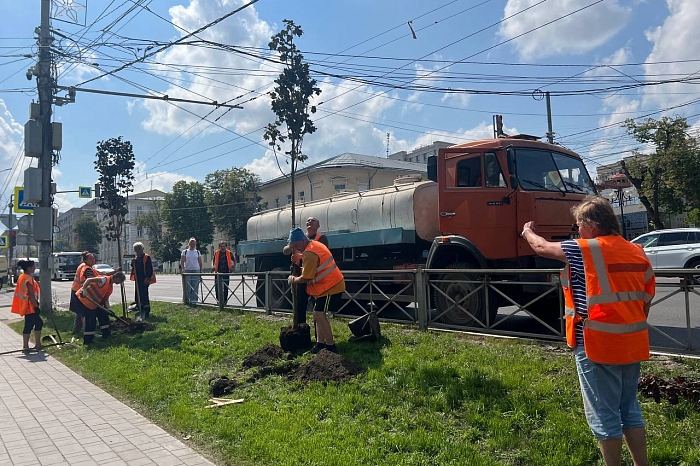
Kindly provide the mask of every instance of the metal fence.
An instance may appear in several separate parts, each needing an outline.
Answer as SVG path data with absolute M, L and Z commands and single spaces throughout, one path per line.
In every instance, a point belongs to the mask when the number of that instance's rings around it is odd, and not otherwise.
M 421 329 L 446 329 L 549 340 L 564 340 L 563 297 L 559 279 L 559 269 L 424 269 L 419 267 L 415 269 L 383 271 L 344 271 L 346 289 L 340 307 L 334 310 L 334 315 L 353 318 L 373 311 L 384 321 L 414 325 Z M 697 283 L 699 271 L 692 269 L 657 270 L 657 295 L 653 301 L 649 319 L 649 330 L 652 348 L 677 353 L 698 351 L 700 347 L 700 287 Z M 285 270 L 258 273 L 202 274 L 182 273 L 183 302 L 253 310 L 263 312 L 292 312 L 292 298 Z

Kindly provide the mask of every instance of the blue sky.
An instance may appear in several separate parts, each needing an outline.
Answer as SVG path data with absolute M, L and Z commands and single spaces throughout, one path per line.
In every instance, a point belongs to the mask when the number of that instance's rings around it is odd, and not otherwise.
M 278 69 L 266 52 L 269 37 L 280 29 L 284 18 L 292 19 L 306 31 L 298 41 L 324 93 L 318 98 L 317 132 L 304 140 L 304 151 L 312 163 L 347 151 L 380 156 L 386 154 L 386 132 L 390 133 L 390 152 L 409 149 L 440 139 L 457 143 L 492 135 L 491 114 L 502 113 L 507 131 L 541 135 L 546 133 L 545 103 L 531 96 L 536 89 L 551 90 L 556 140 L 584 156 L 593 175 L 598 164 L 613 162 L 637 146 L 618 125 L 621 121 L 677 106 L 659 114 L 681 114 L 696 124 L 700 105 L 687 103 L 698 97 L 694 78 L 700 67 L 700 2 L 693 0 L 577 0 L 438 0 L 434 1 L 304 0 L 263 0 L 198 35 L 200 39 L 236 47 L 237 54 L 219 47 L 175 46 L 113 76 L 97 79 L 81 87 L 142 94 L 149 92 L 196 100 L 243 103 L 243 110 L 216 109 L 204 121 L 212 106 L 180 104 L 78 92 L 76 103 L 55 109 L 55 120 L 63 122 L 63 151 L 54 177 L 61 191 L 96 182 L 93 166 L 96 142 L 121 135 L 133 143 L 138 165 L 136 190 L 169 189 L 176 180 L 203 180 L 206 173 L 233 166 L 248 167 L 266 180 L 281 173 L 259 130 L 273 119 L 267 95 Z M 150 40 L 162 44 L 187 34 L 244 4 L 243 0 L 196 0 L 174 1 L 130 0 L 88 0 L 87 16 L 78 15 L 90 28 L 54 20 L 51 27 L 79 42 L 60 40 L 54 45 L 66 55 L 59 65 L 59 85 L 76 85 L 114 68 L 122 62 L 142 55 Z M 0 12 L 5 19 L 0 36 L 0 171 L 0 198 L 4 206 L 20 172 L 31 160 L 17 157 L 35 82 L 26 81 L 25 72 L 34 60 L 16 55 L 35 53 L 31 31 L 39 24 L 40 0 L 0 0 Z M 57 194 L 56 201 L 61 211 L 81 204 L 75 194 Z M 685 79 L 681 82 L 642 86 L 645 82 Z M 282 156 L 279 166 L 289 169 Z M 470 95 L 465 89 L 484 92 Z M 417 38 L 412 38 L 409 19 Z

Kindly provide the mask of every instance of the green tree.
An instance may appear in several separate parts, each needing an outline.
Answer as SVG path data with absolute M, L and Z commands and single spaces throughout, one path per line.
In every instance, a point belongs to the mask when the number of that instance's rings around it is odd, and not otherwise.
M 106 228 L 106 240 L 111 241 L 116 241 L 120 266 L 123 257 L 121 239 L 128 209 L 127 204 L 128 194 L 133 188 L 133 171 L 135 160 L 132 144 L 119 136 L 98 143 L 95 164 L 95 168 L 99 175 L 99 183 L 101 189 L 99 207 L 107 210 L 110 220 Z M 123 316 L 126 317 L 126 296 L 123 282 L 121 285 Z
M 257 186 L 260 181 L 260 177 L 246 169 L 234 167 L 230 169 L 218 170 L 205 176 L 206 192 L 205 199 L 214 226 L 223 232 L 236 243 L 246 238 L 247 221 L 253 214 L 259 210 L 259 203 L 261 199 L 257 194 Z
M 650 215 L 654 228 L 664 228 L 661 211 L 668 213 L 681 213 L 687 206 L 696 207 L 700 205 L 700 184 L 696 181 L 700 175 L 700 152 L 697 141 L 687 133 L 689 126 L 685 118 L 678 117 L 663 117 L 659 120 L 648 119 L 640 123 L 630 119 L 626 121 L 627 130 L 638 142 L 653 146 L 653 152 L 646 154 L 635 151 L 634 157 L 622 162 L 623 170 L 639 193 L 640 200 Z
M 75 223 L 73 230 L 77 237 L 77 249 L 80 251 L 89 251 L 93 253 L 98 253 L 98 248 L 102 241 L 102 230 L 96 219 L 91 215 L 83 215 Z
M 205 204 L 205 188 L 203 184 L 198 182 L 177 181 L 173 186 L 172 192 L 165 195 L 163 206 L 163 218 L 169 234 L 180 243 L 185 242 L 191 237 L 196 237 L 199 249 L 203 249 L 212 242 L 214 229 L 211 220 L 211 216 Z
M 149 239 L 151 254 L 162 260 L 161 248 L 163 241 L 163 222 L 161 208 L 162 201 L 154 200 L 153 203 L 153 209 L 136 217 L 136 225 L 146 231 Z
M 303 33 L 302 28 L 290 20 L 284 19 L 285 28 L 272 37 L 268 45 L 269 49 L 279 53 L 279 61 L 285 65 L 283 71 L 275 81 L 276 86 L 271 93 L 271 107 L 276 116 L 275 122 L 267 125 L 264 138 L 274 150 L 281 150 L 281 144 L 289 140 L 289 150 L 285 152 L 290 157 L 291 165 L 291 205 L 292 225 L 296 227 L 295 206 L 295 178 L 297 163 L 307 158 L 302 152 L 302 146 L 304 135 L 315 132 L 316 128 L 308 113 L 316 113 L 316 107 L 310 104 L 310 99 L 321 94 L 321 89 L 316 86 L 317 81 L 310 77 L 308 64 L 303 61 L 303 56 L 294 42 L 294 37 L 300 37 Z M 282 133 L 280 129 L 282 125 L 286 125 L 286 134 Z
M 160 249 L 159 254 L 161 261 L 166 262 L 175 262 L 180 260 L 181 255 L 180 242 L 171 235 L 170 234 L 166 234 L 162 241 Z
M 67 239 L 63 238 L 60 238 L 54 242 L 54 249 L 59 252 L 64 251 L 69 251 L 72 249 Z M 100 241 L 101 239 L 101 233 L 100 235 Z

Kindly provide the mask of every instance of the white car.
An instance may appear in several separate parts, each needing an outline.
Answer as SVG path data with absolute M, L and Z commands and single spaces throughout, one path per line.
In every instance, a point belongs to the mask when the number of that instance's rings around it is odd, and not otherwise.
M 110 265 L 106 264 L 96 264 L 96 265 L 92 267 L 95 268 L 99 273 L 103 275 L 105 274 L 114 272 L 114 270 Z
M 654 268 L 663 269 L 676 268 L 695 268 L 700 269 L 700 228 L 680 228 L 678 229 L 658 230 L 640 236 L 631 241 L 634 243 L 642 245 L 646 253 Z

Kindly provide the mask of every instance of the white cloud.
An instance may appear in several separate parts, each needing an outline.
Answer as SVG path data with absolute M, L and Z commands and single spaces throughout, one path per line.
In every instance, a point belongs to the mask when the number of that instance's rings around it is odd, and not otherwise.
M 670 13 L 662 25 L 646 32 L 646 37 L 653 45 L 652 51 L 646 59 L 646 63 L 697 59 L 697 44 L 700 44 L 700 29 L 697 25 L 700 21 L 700 3 L 696 0 L 667 0 L 667 5 Z M 661 107 L 667 107 L 690 101 L 695 95 L 671 94 L 666 93 L 694 93 L 696 84 L 676 83 L 658 86 L 648 87 L 645 91 L 644 101 L 645 105 L 655 105 Z M 694 74 L 694 78 L 700 78 L 700 65 L 696 62 L 685 63 L 647 64 L 644 68 L 647 75 L 660 75 L 667 74 L 671 77 L 680 78 Z
M 542 58 L 548 56 L 586 53 L 604 44 L 624 28 L 630 19 L 632 8 L 620 5 L 619 0 L 609 0 L 546 26 L 538 30 L 516 39 L 511 43 L 522 59 Z M 499 35 L 504 39 L 511 39 L 530 30 L 573 12 L 591 3 L 590 0 L 555 0 L 535 7 L 501 24 Z M 540 0 L 509 0 L 505 6 L 503 18 L 508 17 L 538 2 Z
M 0 171 L 11 168 L 20 148 L 23 137 L 23 126 L 15 120 L 13 116 L 5 104 L 4 100 L 0 99 Z M 17 168 L 14 170 L 9 170 L 0 172 L 0 187 L 4 185 L 10 176 L 17 176 Z M 0 195 L 9 198 L 9 193 L 13 186 L 8 186 L 6 193 L 0 193 Z
M 183 85 L 186 89 L 172 85 L 162 91 L 171 97 L 224 102 L 243 96 L 231 103 L 240 103 L 256 95 L 249 92 L 271 83 L 278 67 L 272 64 L 231 52 L 191 46 L 175 46 L 156 56 L 160 63 L 176 63 L 197 73 L 197 69 L 192 67 L 205 66 L 231 69 L 232 74 L 221 74 L 214 77 L 215 81 L 202 74 L 173 73 L 173 69 L 154 66 L 152 71 L 180 85 L 179 80 L 193 81 Z M 268 23 L 260 19 L 254 7 L 249 7 L 235 15 L 199 34 L 204 39 L 244 47 L 265 47 L 275 31 Z M 193 104 L 176 104 L 196 114 L 192 115 L 165 102 L 149 100 L 137 105 L 147 111 L 148 116 L 141 124 L 146 130 L 168 135 L 179 134 L 200 119 L 194 115 L 206 115 L 213 107 Z M 169 10 L 173 23 L 188 31 L 193 31 L 243 4 L 244 0 L 190 0 L 189 6 L 177 5 Z M 272 119 L 268 97 L 264 96 L 245 104 L 245 110 L 230 110 L 217 123 L 242 134 L 258 129 Z M 218 108 L 208 119 L 212 120 L 222 115 L 226 110 Z M 244 73 L 235 72 L 241 69 L 253 70 L 257 72 Z M 211 124 L 209 131 L 222 131 Z M 179 29 L 175 29 L 181 35 L 187 34 Z M 266 92 L 270 88 L 262 88 L 259 92 Z

